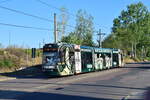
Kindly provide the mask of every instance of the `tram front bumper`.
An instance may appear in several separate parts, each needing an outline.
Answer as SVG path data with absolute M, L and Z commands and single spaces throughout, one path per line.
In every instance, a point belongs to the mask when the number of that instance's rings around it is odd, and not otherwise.
M 43 66 L 42 69 L 43 72 L 50 76 L 59 76 L 59 75 L 58 68 L 57 70 L 55 66 Z

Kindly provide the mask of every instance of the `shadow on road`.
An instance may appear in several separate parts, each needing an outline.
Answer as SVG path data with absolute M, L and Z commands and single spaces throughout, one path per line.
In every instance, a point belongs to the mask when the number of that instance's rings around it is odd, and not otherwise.
M 17 91 L 1 90 L 0 91 L 0 99 L 8 99 L 23 100 L 113 100 L 113 99 L 97 98 L 89 97 L 77 96 L 62 94 L 52 93 L 36 92 L 29 92 Z
M 127 64 L 123 67 L 120 68 L 129 68 L 142 69 L 150 69 L 150 62 L 139 62 L 135 63 L 125 63 Z
M 108 85 L 104 84 L 85 84 L 87 83 L 81 84 L 76 84 L 72 83 L 70 84 L 64 83 L 60 83 L 46 82 L 42 83 L 44 82 L 18 82 L 17 83 L 28 84 L 38 84 L 49 85 L 47 84 L 51 85 L 49 84 L 54 85 L 63 86 L 67 85 L 66 86 L 68 85 L 73 86 L 84 86 L 93 87 L 97 87 L 102 88 L 100 87 L 104 88 L 102 87 L 108 88 L 112 88 L 125 89 L 129 89 L 142 90 L 147 90 L 147 88 L 143 88 L 135 87 L 131 86 L 133 87 L 125 86 L 112 85 L 106 84 Z M 8 81 L 10 82 L 6 82 L 8 84 L 9 83 L 10 84 L 14 84 L 17 82 L 14 82 Z M 4 82 L 2 82 L 4 83 L 6 83 Z
M 40 78 L 38 79 L 43 78 L 41 79 L 45 78 L 49 78 L 42 72 L 41 67 L 41 65 L 37 65 L 35 66 L 27 67 L 27 68 L 20 70 L 12 72 L 4 73 L 0 73 L 1 76 L 13 77 L 18 78 Z
M 126 69 L 126 68 L 137 69 L 150 69 L 150 66 L 142 66 L 134 67 L 130 67 L 124 66 L 126 67 L 120 67 Z
M 134 63 L 125 63 L 128 64 L 150 64 L 150 62 L 136 62 Z
M 50 77 L 42 72 L 41 65 L 37 65 L 35 66 L 27 67 L 27 68 L 13 72 L 5 73 L 0 73 L 1 76 L 14 77 L 18 79 L 21 78 L 29 78 L 42 79 L 55 78 L 57 77 Z M 125 69 L 131 68 L 140 69 L 147 70 L 145 69 L 150 69 L 150 62 L 141 62 L 139 63 L 128 63 L 124 66 L 126 67 L 119 67 Z

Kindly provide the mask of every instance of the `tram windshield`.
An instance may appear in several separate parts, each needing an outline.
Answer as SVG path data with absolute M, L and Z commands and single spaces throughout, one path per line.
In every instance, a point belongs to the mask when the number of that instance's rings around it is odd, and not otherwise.
M 57 52 L 52 52 L 44 54 L 45 55 L 44 58 L 46 64 L 49 65 L 54 66 L 60 61 L 59 57 L 59 53 Z

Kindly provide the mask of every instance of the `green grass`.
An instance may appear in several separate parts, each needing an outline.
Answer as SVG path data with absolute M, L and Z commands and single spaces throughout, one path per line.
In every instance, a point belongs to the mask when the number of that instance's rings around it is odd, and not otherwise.
M 14 65 L 13 61 L 7 59 L 3 59 L 5 60 L 0 61 L 0 67 L 6 67 L 10 68 L 14 66 Z

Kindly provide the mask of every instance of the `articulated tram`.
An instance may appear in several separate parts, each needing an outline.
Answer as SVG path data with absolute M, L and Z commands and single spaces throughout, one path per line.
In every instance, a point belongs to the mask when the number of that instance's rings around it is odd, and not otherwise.
M 42 68 L 43 72 L 44 72 L 51 76 L 60 76 L 73 75 L 81 73 L 96 71 L 118 67 L 124 66 L 123 65 L 123 58 L 122 53 L 120 49 L 101 48 L 94 47 L 84 46 L 72 44 L 58 43 L 54 44 L 45 44 L 43 48 L 43 55 Z

